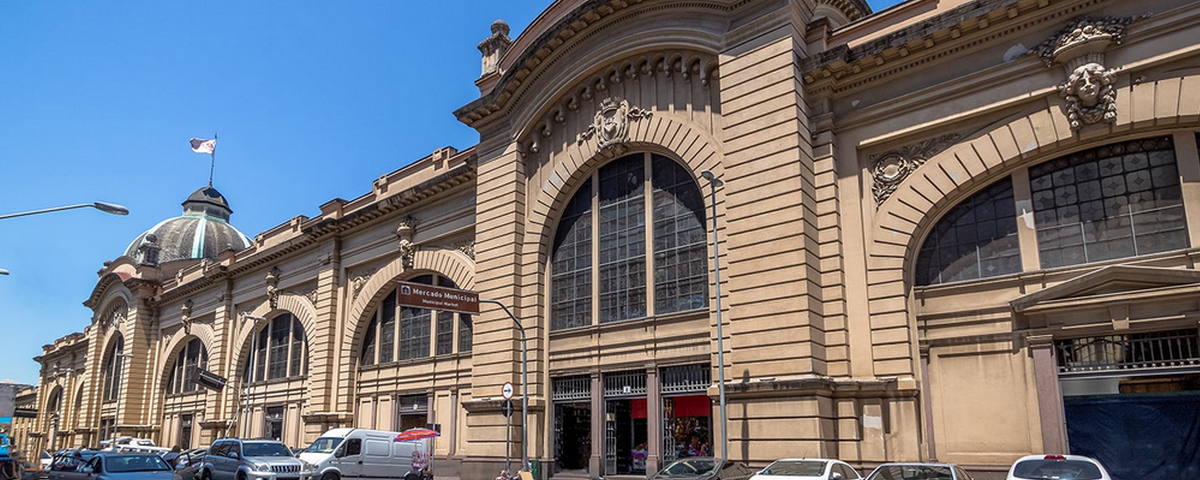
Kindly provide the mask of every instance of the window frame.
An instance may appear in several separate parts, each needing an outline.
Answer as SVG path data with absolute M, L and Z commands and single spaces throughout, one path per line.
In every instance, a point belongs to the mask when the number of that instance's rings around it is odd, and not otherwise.
M 670 154 L 657 151 L 641 151 L 622 156 L 598 166 L 582 179 L 579 186 L 570 194 L 554 227 L 546 265 L 549 279 L 545 288 L 551 333 L 662 316 L 707 311 L 711 300 L 711 266 L 707 199 L 690 167 Z M 619 264 L 629 264 L 631 258 L 640 258 L 641 274 L 635 295 L 639 306 L 613 317 L 604 302 L 614 296 L 627 301 L 631 295 L 626 290 L 606 293 L 605 278 L 622 283 Z M 641 199 L 641 211 L 631 216 L 617 216 L 617 244 L 635 248 L 640 244 L 641 250 L 628 257 L 606 258 L 605 244 L 613 234 L 605 230 L 608 219 L 605 208 L 620 209 L 619 205 L 632 198 Z M 604 198 L 615 187 L 605 184 L 619 179 L 619 175 L 607 175 L 606 169 L 622 169 L 621 162 L 640 162 L 640 192 L 605 203 Z M 669 307 L 661 297 L 668 282 L 680 286 L 679 277 L 700 286 L 691 306 Z M 672 234 L 690 233 L 696 241 L 663 248 L 667 243 L 661 243 L 668 225 L 673 228 Z M 638 222 L 639 238 L 621 238 L 620 222 L 631 220 Z M 663 266 L 658 263 L 690 252 L 694 260 Z M 569 291 L 579 293 L 582 286 L 591 290 L 585 298 L 577 295 L 565 300 L 562 294 Z M 586 261 L 585 267 L 574 267 L 568 272 L 561 272 L 563 262 L 575 265 Z M 687 297 L 677 291 L 672 301 L 681 306 Z M 695 223 L 679 229 L 679 224 L 690 216 L 695 216 Z M 668 278 L 659 278 L 659 268 L 671 268 Z M 682 213 L 659 215 L 658 210 L 670 210 L 669 206 Z M 572 228 L 579 222 L 585 222 L 586 234 Z M 590 253 L 580 254 L 580 242 L 586 242 Z M 571 308 L 570 318 L 560 317 L 562 308 Z M 680 277 L 679 271 L 694 269 L 698 273 Z M 585 321 L 579 322 L 579 309 L 585 306 Z M 569 247 L 574 257 L 560 257 Z M 605 269 L 617 265 L 616 276 Z M 661 183 L 672 177 L 679 179 L 665 185 Z
M 450 311 L 443 311 L 402 306 L 396 300 L 399 289 L 398 284 L 380 300 L 379 305 L 370 316 L 359 347 L 359 368 L 372 367 L 405 362 L 415 362 L 437 357 L 472 353 L 473 317 L 468 314 Z M 424 272 L 411 277 L 405 281 L 458 289 L 457 284 L 447 276 L 434 272 Z M 450 333 L 443 332 L 437 327 L 442 314 L 450 314 Z M 384 350 L 385 327 L 391 325 L 389 350 Z M 451 351 L 447 352 L 439 350 L 447 340 Z M 418 336 L 414 339 L 405 337 L 414 333 Z

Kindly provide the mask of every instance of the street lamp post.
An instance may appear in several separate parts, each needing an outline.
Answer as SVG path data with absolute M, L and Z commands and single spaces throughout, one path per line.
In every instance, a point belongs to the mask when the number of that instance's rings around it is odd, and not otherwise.
M 259 322 L 265 322 L 269 320 L 264 317 L 242 314 L 243 321 L 249 321 L 253 322 L 251 333 L 252 340 L 250 353 L 248 359 L 248 366 L 247 370 L 248 374 L 243 387 L 242 410 L 243 414 L 242 431 L 242 438 L 248 438 L 250 434 L 249 430 L 250 416 L 250 407 L 249 403 L 250 391 L 250 385 L 254 379 L 255 367 L 255 355 L 257 348 L 257 336 L 256 327 Z
M 0 215 L 0 220 L 18 217 L 79 208 L 95 208 L 109 214 L 120 215 L 129 215 L 128 209 L 121 205 L 110 203 L 97 201 L 92 203 L 63 206 L 24 212 Z
M 527 353 L 527 341 L 525 329 L 522 324 L 503 303 L 495 300 L 479 299 L 479 302 L 490 303 L 500 306 L 515 324 L 520 332 L 521 337 L 522 359 L 522 448 L 522 469 L 528 472 L 530 468 L 528 454 L 528 421 L 527 410 L 528 406 Z
M 116 392 L 117 400 L 113 426 L 112 438 L 113 442 L 110 446 L 114 444 L 117 437 L 117 431 L 120 420 L 121 413 L 121 400 L 124 395 L 121 386 L 121 382 L 118 382 Z M 125 377 L 123 369 L 125 359 L 129 359 L 135 356 L 130 353 L 119 353 L 114 356 L 119 359 L 116 363 L 115 367 L 120 376 L 120 380 L 123 381 Z
M 717 178 L 715 174 L 709 170 L 704 170 L 700 173 L 710 184 L 712 212 L 712 233 L 715 289 L 715 301 L 717 326 L 719 391 L 719 401 L 721 428 L 721 454 L 723 459 L 728 460 L 727 423 L 726 394 L 725 387 L 725 363 L 723 357 L 723 340 L 720 284 L 719 245 L 717 234 L 716 188 L 724 183 L 721 179 Z

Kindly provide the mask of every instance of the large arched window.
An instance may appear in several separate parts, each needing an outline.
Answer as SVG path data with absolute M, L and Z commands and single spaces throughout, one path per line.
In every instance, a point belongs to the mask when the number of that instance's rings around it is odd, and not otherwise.
M 1187 247 L 1188 243 L 1179 176 L 1172 139 L 1168 136 L 1118 143 L 1080 152 L 1032 167 L 1029 172 L 1041 268 L 1052 268 L 1156 253 Z
M 398 360 L 409 360 L 429 357 L 432 351 L 434 355 L 445 355 L 455 353 L 466 353 L 472 351 L 472 317 L 468 314 L 397 306 L 397 291 L 392 289 L 383 300 L 367 325 L 360 360 L 362 366 L 389 363 Z M 459 288 L 450 279 L 439 275 L 425 274 L 407 281 L 451 288 Z
M 117 334 L 117 335 L 104 359 L 102 375 L 104 381 L 103 386 L 102 397 L 104 402 L 114 401 L 118 398 L 120 391 L 124 349 L 123 335 Z
M 592 325 L 594 316 L 603 323 L 705 308 L 708 301 L 707 286 L 706 223 L 703 197 L 691 173 L 671 159 L 658 154 L 640 153 L 620 158 L 603 166 L 584 182 L 566 206 L 556 229 L 551 257 L 551 330 L 557 330 Z
M 192 338 L 178 355 L 168 379 L 167 393 L 174 394 L 197 391 L 199 387 L 196 382 L 198 370 L 207 368 L 208 353 L 202 342 L 197 338 Z
M 1168 136 L 1116 143 L 1071 154 L 1028 168 L 1029 184 L 1040 267 L 1051 268 L 1131 257 L 1185 248 L 1189 245 L 1179 176 L 1172 139 Z M 958 204 L 938 222 L 920 250 L 915 277 L 917 286 L 990 277 L 1022 271 L 1012 179 L 1005 178 Z
M 253 353 L 254 375 L 253 382 L 300 376 L 307 374 L 308 364 L 307 360 L 308 348 L 302 323 L 291 313 L 284 313 L 271 320 L 257 332 L 252 340 L 254 347 Z M 249 369 L 243 374 L 248 375 Z
M 921 248 L 918 259 L 916 277 L 916 285 L 927 285 L 997 276 L 1021 271 L 1021 263 L 1012 182 L 1007 178 L 992 185 L 957 205 L 939 221 Z
M 52 414 L 56 414 L 60 412 L 62 401 L 62 391 L 61 387 L 56 387 L 52 392 L 46 404 L 46 412 Z

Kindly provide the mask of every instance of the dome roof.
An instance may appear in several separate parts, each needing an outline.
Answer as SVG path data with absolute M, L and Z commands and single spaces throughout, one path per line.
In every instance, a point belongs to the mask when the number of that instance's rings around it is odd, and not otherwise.
M 250 246 L 252 241 L 228 222 L 232 211 L 223 195 L 210 185 L 196 190 L 181 204 L 184 208 L 183 215 L 162 221 L 137 237 L 126 250 L 125 255 L 143 263 L 143 245 L 156 245 L 159 249 L 156 263 L 165 263 L 180 260 L 192 260 L 204 258 L 216 261 L 220 253 L 226 250 L 240 250 Z

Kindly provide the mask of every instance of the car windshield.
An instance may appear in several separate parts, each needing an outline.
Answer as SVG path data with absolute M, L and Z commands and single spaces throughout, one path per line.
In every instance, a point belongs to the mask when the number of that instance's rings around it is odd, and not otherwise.
M 948 466 L 936 465 L 884 465 L 879 467 L 869 476 L 867 480 L 954 480 L 952 472 Z
M 302 452 L 319 453 L 332 453 L 337 446 L 342 442 L 343 438 L 339 437 L 320 437 Z
M 104 458 L 106 469 L 109 473 L 141 472 L 146 471 L 171 471 L 171 467 L 157 455 L 111 455 Z
M 44 460 L 45 459 L 49 459 L 52 457 L 51 456 L 48 452 L 44 451 L 42 451 L 40 455 L 40 458 Z
M 1077 460 L 1064 460 L 1058 461 L 1054 460 L 1034 459 L 1020 462 L 1013 468 L 1013 476 L 1022 479 L 1089 480 L 1098 480 L 1102 478 L 1101 470 L 1092 462 Z
M 781 460 L 771 464 L 760 473 L 764 475 L 795 476 L 801 476 L 810 477 L 821 476 L 824 472 L 827 462 L 812 460 L 800 460 L 796 461 L 788 460 Z
M 251 457 L 292 456 L 291 452 L 286 446 L 281 443 L 271 442 L 243 442 L 243 450 L 244 456 Z
M 667 466 L 658 474 L 664 476 L 681 476 L 686 477 L 699 476 L 703 476 L 715 470 L 719 464 L 717 460 L 710 458 L 690 458 L 675 461 Z

